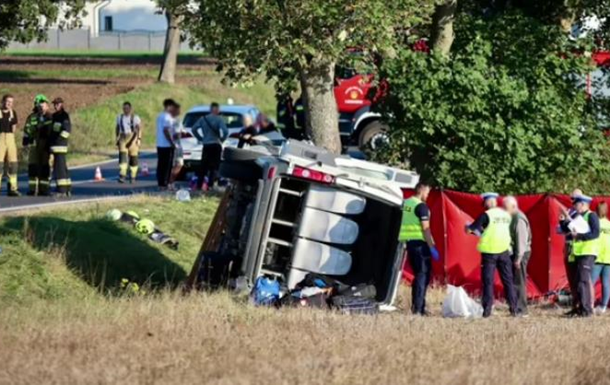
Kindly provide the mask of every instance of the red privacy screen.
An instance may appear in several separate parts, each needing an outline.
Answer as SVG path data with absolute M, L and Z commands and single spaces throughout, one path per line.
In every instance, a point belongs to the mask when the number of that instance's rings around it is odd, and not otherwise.
M 481 276 L 480 271 L 481 257 L 477 249 L 478 237 L 464 233 L 465 224 L 471 224 L 483 211 L 482 200 L 479 195 L 444 190 L 432 192 L 427 202 L 431 211 L 431 230 L 441 256 L 440 262 L 433 262 L 433 282 L 462 286 L 471 293 L 480 294 Z M 539 297 L 549 292 L 568 287 L 563 255 L 564 237 L 557 233 L 560 207 L 570 206 L 569 196 L 550 194 L 516 196 L 520 207 L 529 219 L 532 231 L 532 254 L 528 267 L 528 294 L 532 297 Z M 412 274 L 408 263 L 405 263 L 404 276 L 409 282 L 412 278 Z M 596 197 L 592 206 L 593 210 L 600 201 L 610 202 L 610 197 Z M 500 278 L 496 275 L 496 295 L 501 294 Z M 405 192 L 405 197 L 411 196 L 412 192 Z

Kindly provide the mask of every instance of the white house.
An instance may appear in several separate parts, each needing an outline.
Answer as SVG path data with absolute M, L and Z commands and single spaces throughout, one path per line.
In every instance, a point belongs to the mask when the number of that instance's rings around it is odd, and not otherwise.
M 61 30 L 58 25 L 50 28 L 45 41 L 39 42 L 34 41 L 27 44 L 13 42 L 8 46 L 12 49 L 40 49 L 106 51 L 135 51 L 162 52 L 165 44 L 165 33 L 167 29 L 167 21 L 154 0 L 105 0 L 103 1 L 87 1 L 85 8 L 85 14 L 81 18 L 82 28 Z M 181 44 L 181 52 L 192 51 L 187 41 Z M 65 19 L 60 16 L 59 24 Z
M 87 15 L 82 18 L 83 28 L 90 29 L 92 37 L 96 37 L 100 34 L 114 32 L 161 32 L 166 30 L 167 26 L 167 22 L 164 15 L 159 13 L 159 8 L 154 0 L 106 0 L 87 3 L 86 10 Z

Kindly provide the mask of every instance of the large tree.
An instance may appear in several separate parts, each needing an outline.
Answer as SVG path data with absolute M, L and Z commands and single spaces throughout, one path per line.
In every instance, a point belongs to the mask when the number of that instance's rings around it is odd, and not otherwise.
M 60 26 L 75 26 L 78 22 L 78 17 L 81 13 L 87 0 L 68 0 L 64 1 L 50 0 L 18 0 L 13 1 L 2 1 L 0 4 L 0 50 L 5 49 L 11 41 L 15 41 L 23 43 L 27 43 L 33 40 L 41 41 L 45 39 L 48 28 L 57 22 L 61 15 Z
M 296 83 L 300 84 L 306 113 L 307 130 L 315 143 L 337 153 L 341 150 L 336 102 L 333 90 L 336 64 L 350 55 L 363 62 L 371 62 L 374 54 L 391 48 L 404 39 L 404 35 L 410 27 L 432 13 L 434 0 L 228 0 L 194 0 L 197 7 L 194 19 L 189 22 L 190 36 L 205 49 L 208 54 L 219 60 L 219 67 L 231 81 L 246 81 L 262 74 L 275 81 L 279 89 L 285 89 Z
M 478 13 L 471 9 L 461 14 L 456 21 L 456 38 L 449 56 L 402 50 L 396 59 L 386 61 L 380 74 L 389 81 L 391 91 L 381 107 L 390 124 L 391 144 L 382 155 L 382 159 L 394 163 L 407 162 L 425 178 L 434 181 L 441 187 L 477 192 L 491 190 L 509 193 L 520 193 L 568 190 L 577 184 L 591 192 L 603 192 L 609 185 L 607 176 L 610 171 L 607 144 L 602 135 L 592 99 L 587 98 L 584 87 L 584 79 L 592 67 L 587 55 L 580 53 L 589 48 L 589 42 L 570 39 L 556 16 L 548 18 L 540 10 L 509 5 L 505 8 L 489 9 Z
M 162 63 L 158 78 L 158 81 L 171 84 L 175 83 L 175 77 L 176 73 L 178 56 L 180 48 L 182 29 L 181 27 L 185 16 L 188 12 L 189 0 L 156 0 L 161 11 L 165 16 L 167 20 L 167 28 Z

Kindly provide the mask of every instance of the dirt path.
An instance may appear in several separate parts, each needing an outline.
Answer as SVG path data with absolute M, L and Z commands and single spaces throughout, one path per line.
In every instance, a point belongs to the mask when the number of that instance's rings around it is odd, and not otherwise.
M 155 79 L 150 74 L 159 68 L 159 57 L 125 58 L 38 57 L 0 56 L 0 94 L 11 93 L 15 98 L 15 105 L 17 113 L 21 121 L 30 113 L 32 106 L 31 102 L 36 94 L 42 93 L 51 98 L 59 96 L 65 98 L 68 109 L 72 111 L 98 103 L 115 95 L 128 92 L 139 86 L 153 83 Z M 180 62 L 180 70 L 201 71 L 213 69 L 211 62 L 204 58 L 188 57 Z M 111 71 L 117 73 L 117 77 L 108 77 L 99 73 L 100 70 Z M 197 82 L 195 77 L 179 78 L 186 83 Z M 79 76 L 70 77 L 70 71 L 79 72 Z M 81 75 L 85 71 L 91 72 L 91 77 Z M 127 70 L 134 75 L 125 76 Z M 43 74 L 48 71 L 48 75 Z

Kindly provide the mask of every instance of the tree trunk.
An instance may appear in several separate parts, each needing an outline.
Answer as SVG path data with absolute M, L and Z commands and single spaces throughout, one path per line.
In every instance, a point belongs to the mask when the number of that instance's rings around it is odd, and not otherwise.
M 334 92 L 335 63 L 316 63 L 313 61 L 307 68 L 301 69 L 300 74 L 303 99 L 303 104 L 305 111 L 306 131 L 316 145 L 325 148 L 333 153 L 340 154 L 342 149 L 339 131 L 339 123 L 337 105 Z
M 158 77 L 158 81 L 170 84 L 174 84 L 177 64 L 177 60 L 180 47 L 180 36 L 181 34 L 180 29 L 181 17 L 174 15 L 170 12 L 166 11 L 166 16 L 168 23 L 168 28 L 166 33 L 166 37 L 164 49 L 162 66 Z
M 454 33 L 453 26 L 455 15 L 457 8 L 457 0 L 447 0 L 436 7 L 433 17 L 432 26 L 431 47 L 433 51 L 438 52 L 445 56 L 449 55 L 454 39 Z

